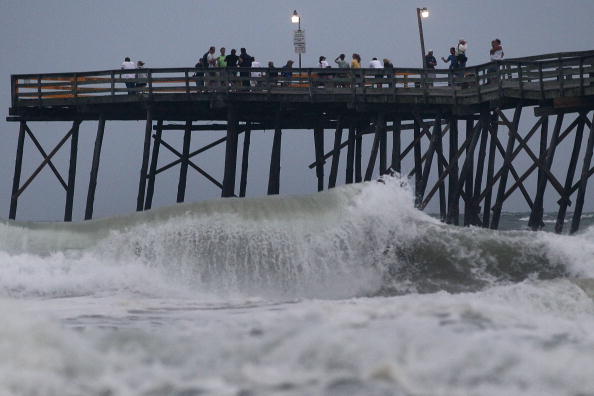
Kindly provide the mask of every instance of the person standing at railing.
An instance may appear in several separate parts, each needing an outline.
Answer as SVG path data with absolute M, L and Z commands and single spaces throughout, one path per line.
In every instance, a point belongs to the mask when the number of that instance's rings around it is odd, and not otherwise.
M 383 58 L 383 68 L 385 69 L 386 73 L 385 77 L 388 79 L 393 79 L 395 76 L 393 63 L 387 58 Z M 394 86 L 394 84 L 390 83 L 388 83 L 388 87 L 390 87 L 390 88 Z
M 490 58 L 491 62 L 497 62 L 502 60 L 504 56 L 504 53 L 501 45 L 501 41 L 499 39 L 495 39 L 491 41 Z M 499 65 L 495 64 L 491 64 L 487 69 L 489 75 L 494 75 L 497 73 Z M 497 76 L 493 76 L 488 78 L 488 83 L 491 83 L 493 81 L 497 81 Z
M 465 68 L 468 59 L 466 54 L 467 50 L 467 43 L 464 39 L 460 39 L 456 50 L 456 55 L 458 59 L 458 64 L 460 68 Z
M 246 68 L 248 69 L 252 67 L 252 63 L 255 59 L 247 53 L 245 48 L 241 48 L 240 50 L 239 61 L 239 67 L 242 68 Z M 246 79 L 242 81 L 242 86 L 247 87 L 251 86 L 250 85 L 250 81 Z M 249 76 L 249 72 L 240 72 L 240 76 L 243 77 L 247 77 Z
M 131 70 L 136 69 L 136 63 L 132 61 L 129 57 L 125 57 L 124 61 L 121 65 L 121 69 L 124 70 Z M 129 90 L 135 88 L 136 84 L 132 81 L 126 81 L 125 83 L 126 87 L 128 90 L 128 94 L 130 95 L 134 94 L 134 92 Z M 136 77 L 135 73 L 124 73 L 126 74 L 121 74 L 121 78 L 128 79 L 135 79 Z
M 458 61 L 458 57 L 456 55 L 456 48 L 452 47 L 450 49 L 450 54 L 447 59 L 443 57 L 441 59 L 446 63 L 450 63 L 449 67 L 451 78 L 452 81 L 454 76 L 454 71 L 458 69 L 459 67 Z M 451 81 L 450 83 L 447 85 L 451 85 Z
M 144 68 L 145 63 L 141 60 L 140 60 L 138 61 L 137 62 L 137 68 L 136 77 L 138 81 L 136 84 L 137 92 L 138 94 L 142 94 L 144 89 L 147 85 L 148 74 Z
M 262 73 L 261 71 L 252 71 L 250 74 L 252 78 L 256 78 L 255 79 L 250 81 L 252 87 L 254 87 L 258 85 L 260 85 L 261 81 Z M 262 67 L 259 61 L 257 61 L 254 56 L 251 66 L 251 68 L 260 68 Z
M 204 87 L 204 75 L 205 75 L 204 71 L 203 71 L 206 67 L 203 62 L 203 58 L 200 58 L 198 62 L 196 63 L 195 67 L 197 70 L 194 74 L 193 76 L 196 77 L 196 86 L 199 87 Z
M 425 60 L 426 68 L 430 70 L 435 70 L 435 69 L 437 65 L 437 61 L 433 54 L 433 50 L 430 49 L 425 57 Z M 433 81 L 431 80 L 435 79 L 436 75 L 436 74 L 432 72 L 427 74 L 427 76 L 430 80 L 428 83 L 429 86 L 433 86 Z
M 268 80 L 268 84 L 271 86 L 276 86 L 278 81 L 278 73 L 277 69 L 274 64 L 273 61 L 269 61 L 268 64 L 268 68 L 266 73 Z
M 232 71 L 232 70 L 237 68 L 239 61 L 239 57 L 236 53 L 236 49 L 232 49 L 230 55 L 226 55 L 225 60 L 227 69 L 233 69 L 231 70 L 227 70 L 228 75 L 231 79 L 230 84 L 232 86 L 237 85 L 237 75 L 236 71 Z
M 441 59 L 446 63 L 450 63 L 449 68 L 451 70 L 457 69 L 459 66 L 458 62 L 458 58 L 456 55 L 456 50 L 453 46 L 450 49 L 450 54 L 447 59 L 443 57 Z
M 294 61 L 289 59 L 283 68 L 281 75 L 282 76 L 284 81 L 280 83 L 282 84 L 280 85 L 290 85 L 291 83 L 292 76 L 292 72 Z
M 360 69 L 361 67 L 361 58 L 359 54 L 357 53 L 353 53 L 352 58 L 351 64 L 351 68 L 356 69 Z
M 345 61 L 345 54 L 341 54 L 333 61 L 336 63 L 337 63 L 338 68 L 349 68 L 349 65 L 347 61 Z
M 207 52 L 203 55 L 202 60 L 203 65 L 207 68 L 213 68 L 217 67 L 217 57 L 215 53 L 216 49 L 214 46 L 211 46 Z M 217 74 L 213 72 L 208 73 L 209 79 L 206 85 L 210 87 L 214 85 L 214 78 Z
M 490 56 L 490 60 L 493 61 L 498 61 L 503 59 L 504 55 L 503 48 L 502 50 L 501 40 L 497 39 L 494 39 L 491 43 Z
M 218 58 L 217 59 L 217 67 L 222 68 L 226 68 L 227 66 L 226 57 L 225 53 L 226 51 L 225 47 L 221 47 L 220 50 L 220 54 Z

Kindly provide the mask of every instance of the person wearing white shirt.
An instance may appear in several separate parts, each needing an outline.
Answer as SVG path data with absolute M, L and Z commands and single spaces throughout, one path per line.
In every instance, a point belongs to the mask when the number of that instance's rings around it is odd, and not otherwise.
M 136 63 L 132 61 L 131 61 L 129 57 L 126 57 L 124 61 L 121 65 L 121 69 L 124 70 L 129 70 L 136 69 L 137 67 Z M 134 79 L 136 78 L 136 74 L 135 72 L 133 73 L 127 73 L 121 74 L 121 78 L 128 79 Z M 135 88 L 135 82 L 125 82 L 125 84 L 128 89 L 133 88 Z M 132 94 L 135 92 L 128 92 L 128 94 Z
M 381 62 L 375 57 L 371 60 L 369 64 L 369 68 L 375 68 L 379 69 L 384 67 L 383 66 Z
M 491 42 L 492 47 L 490 51 L 490 60 L 493 61 L 498 61 L 503 59 L 504 55 L 503 49 L 502 48 L 500 39 L 496 39 Z
M 259 78 L 262 77 L 262 72 L 260 71 L 253 71 L 250 73 L 251 77 Z M 260 68 L 262 67 L 259 61 L 256 61 L 255 58 L 253 59 L 251 67 L 254 68 Z M 252 87 L 254 87 L 260 82 L 257 80 L 251 80 L 250 83 Z
M 326 57 L 322 56 L 319 57 L 319 62 L 320 68 L 326 69 L 324 68 L 330 68 L 330 66 L 326 59 Z

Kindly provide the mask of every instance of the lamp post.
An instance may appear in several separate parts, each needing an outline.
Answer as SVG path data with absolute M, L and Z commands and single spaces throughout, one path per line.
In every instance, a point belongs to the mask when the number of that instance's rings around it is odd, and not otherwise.
M 291 17 L 291 20 L 293 24 L 298 24 L 298 31 L 301 31 L 300 24 L 300 16 L 296 10 L 295 9 Z M 299 69 L 301 69 L 301 52 L 299 52 Z
M 427 8 L 417 8 L 418 25 L 419 27 L 420 40 L 422 56 L 422 66 L 423 68 L 427 68 L 425 56 L 425 49 L 423 32 L 422 23 L 422 18 L 428 18 L 429 16 L 429 12 Z

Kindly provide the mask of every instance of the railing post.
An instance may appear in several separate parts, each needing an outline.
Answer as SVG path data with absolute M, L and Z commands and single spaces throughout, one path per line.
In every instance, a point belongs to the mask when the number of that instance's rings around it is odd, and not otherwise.
M 115 96 L 115 72 L 113 71 L 111 71 L 110 76 L 110 80 L 111 96 Z
M 579 71 L 580 75 L 580 96 L 584 96 L 584 69 L 583 71 L 584 58 L 582 57 L 580 57 Z
M 503 81 L 502 68 L 504 65 L 499 61 L 497 61 L 497 70 L 498 90 L 500 99 L 502 96 L 503 98 Z
M 38 75 L 37 81 L 38 99 L 40 108 L 42 104 L 42 93 L 41 82 L 42 80 L 41 75 Z
M 524 97 L 524 91 L 523 74 L 522 63 L 520 62 L 519 61 L 517 66 L 518 68 L 518 74 L 520 93 L 520 98 L 523 99 Z
M 17 100 L 17 79 L 15 75 L 11 75 L 11 106 L 14 107 L 16 106 Z
M 540 90 L 541 94 L 541 99 L 544 100 L 545 98 L 544 90 L 543 71 L 542 63 L 539 63 L 538 67 L 539 77 Z
M 562 59 L 560 56 L 558 59 L 558 78 L 560 86 L 560 96 L 564 96 L 564 75 Z
M 479 72 L 480 70 L 478 66 L 476 67 L 475 68 L 475 82 L 477 94 L 477 98 L 479 103 L 482 101 L 481 94 L 480 83 Z
M 76 100 L 78 97 L 78 74 L 76 73 L 74 73 L 73 90 L 73 96 Z
M 151 98 L 152 100 L 153 90 L 152 71 L 152 69 L 148 69 L 147 71 L 148 85 L 149 98 Z
M 185 81 L 186 93 L 189 97 L 190 93 L 189 74 L 189 71 L 186 69 L 184 73 Z

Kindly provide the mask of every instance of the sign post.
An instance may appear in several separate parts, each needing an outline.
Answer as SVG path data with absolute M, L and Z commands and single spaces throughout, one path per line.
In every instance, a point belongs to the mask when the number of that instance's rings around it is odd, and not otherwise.
M 295 53 L 299 54 L 299 67 L 301 70 L 301 54 L 305 53 L 306 52 L 305 31 L 300 29 L 294 31 L 294 36 L 293 40 L 294 48 Z

